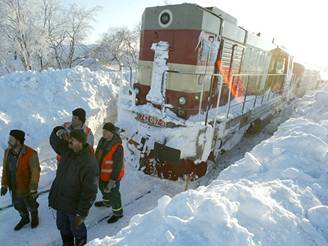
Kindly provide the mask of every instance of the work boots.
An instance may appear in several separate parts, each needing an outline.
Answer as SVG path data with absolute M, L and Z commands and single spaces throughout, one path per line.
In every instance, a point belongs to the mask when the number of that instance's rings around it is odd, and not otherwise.
M 109 201 L 108 201 L 102 200 L 104 201 L 98 201 L 94 203 L 95 207 L 110 207 L 111 206 Z
M 39 222 L 38 211 L 36 210 L 37 211 L 32 211 L 31 214 L 31 228 L 36 228 L 38 226 Z
M 15 226 L 14 230 L 17 231 L 21 229 L 22 227 L 30 222 L 29 217 L 29 215 L 27 214 L 23 214 L 25 215 L 21 215 L 21 219 L 17 225 Z
M 63 241 L 63 246 L 74 246 L 74 238 L 72 234 L 68 234 L 66 235 L 61 233 L 62 243 Z
M 118 221 L 119 219 L 123 217 L 123 215 L 112 215 L 107 221 L 108 224 L 114 223 Z

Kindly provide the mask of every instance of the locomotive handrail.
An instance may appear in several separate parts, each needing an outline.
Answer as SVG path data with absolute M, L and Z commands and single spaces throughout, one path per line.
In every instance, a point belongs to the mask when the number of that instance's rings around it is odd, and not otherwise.
M 215 76 L 222 76 L 221 74 L 217 73 L 199 73 L 187 72 L 183 72 L 176 70 L 165 70 L 164 73 L 177 73 L 182 74 L 197 75 L 212 76 L 212 75 Z
M 271 77 L 285 77 L 289 74 L 284 74 L 270 73 L 266 74 L 256 73 L 242 73 L 240 74 L 231 74 L 228 84 L 230 92 L 228 95 L 228 107 L 226 113 L 226 118 L 228 118 L 230 113 L 231 108 L 242 105 L 241 108 L 241 114 L 243 114 L 245 110 L 246 103 L 253 101 L 252 109 L 256 108 L 257 101 L 259 96 L 262 96 L 260 104 L 261 105 L 264 103 L 274 99 L 276 96 L 273 99 L 272 95 L 276 94 L 280 94 L 284 91 L 284 87 L 281 88 L 273 93 L 272 88 L 269 88 L 261 93 L 261 95 L 255 94 L 253 99 L 247 99 L 249 90 L 250 78 L 253 77 L 258 77 L 256 83 L 257 88 L 259 81 L 265 78 L 267 79 Z M 166 103 L 165 89 L 167 81 L 165 81 L 166 75 L 170 73 L 187 75 L 198 76 L 198 82 L 202 76 L 209 76 L 210 81 L 212 81 L 214 77 L 219 77 L 218 82 L 220 85 L 218 93 L 217 104 L 217 115 L 218 113 L 219 103 L 221 98 L 222 88 L 224 79 L 222 74 L 216 73 L 204 73 L 186 72 L 175 70 L 167 70 L 162 73 L 161 89 L 161 93 L 164 99 L 164 103 L 162 105 L 164 111 Z M 243 96 L 243 100 L 240 102 L 232 104 L 232 95 L 231 91 L 233 82 L 235 77 L 247 77 L 246 79 Z M 204 89 L 204 82 L 200 82 L 202 83 L 202 88 L 200 97 L 198 113 L 200 114 L 202 108 Z M 208 115 L 209 107 L 207 107 L 207 111 L 205 117 L 205 125 L 208 119 L 207 120 Z
M 161 89 L 161 93 L 164 99 L 164 101 L 162 105 L 163 111 L 163 112 L 166 110 L 164 110 L 166 103 L 166 97 L 164 92 L 166 87 L 165 81 L 164 81 L 166 77 L 166 74 L 171 73 L 182 74 L 187 75 L 191 75 L 198 76 L 198 82 L 200 81 L 200 77 L 203 76 L 211 76 L 211 80 L 213 76 L 214 77 L 222 77 L 222 75 L 218 73 L 202 73 L 184 72 L 176 70 L 167 70 L 162 73 Z M 204 88 L 204 84 L 202 81 L 202 88 L 199 103 L 199 110 L 198 114 L 200 114 L 201 110 L 201 107 L 203 99 Z M 222 87 L 219 89 L 222 90 Z M 221 96 L 221 92 L 220 90 L 220 94 Z M 220 81 L 222 81 L 221 79 Z M 218 99 L 219 101 L 219 98 Z
M 242 102 L 231 105 L 231 93 L 230 91 L 228 98 L 228 107 L 226 115 L 226 118 L 228 118 L 230 111 L 231 108 L 242 104 L 241 113 L 242 115 L 244 112 L 246 102 L 250 102 L 252 100 L 247 100 L 249 80 L 249 77 L 259 77 L 259 76 L 263 77 L 263 76 L 267 77 L 274 76 L 272 77 L 283 76 L 287 76 L 287 74 L 278 74 L 274 73 L 264 74 L 253 74 L 250 73 L 246 74 L 232 74 L 229 81 L 229 88 L 231 92 L 232 85 L 233 78 L 238 77 L 243 77 L 247 76 L 247 80 L 246 87 L 244 94 L 244 98 L 242 101 Z M 273 90 L 269 89 L 262 95 L 261 105 L 263 104 L 264 98 L 267 91 L 268 91 L 267 102 L 268 102 L 272 93 L 272 91 Z M 254 109 L 256 105 L 256 101 L 258 96 L 256 93 L 254 100 L 252 109 Z M 280 88 L 282 89 L 275 91 L 278 93 L 279 93 L 283 92 L 284 88 Z M 259 82 L 256 82 L 256 86 L 257 84 Z
M 275 73 L 261 74 L 262 73 L 258 74 L 257 73 L 255 74 L 250 73 L 246 73 L 244 74 L 232 74 L 232 76 L 265 76 L 263 75 L 268 76 L 284 76 L 289 74 L 279 74 Z

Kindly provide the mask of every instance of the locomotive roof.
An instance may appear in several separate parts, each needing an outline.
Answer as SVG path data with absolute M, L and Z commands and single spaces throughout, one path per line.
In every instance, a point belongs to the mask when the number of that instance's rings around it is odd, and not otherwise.
M 207 10 L 212 13 L 219 17 L 225 19 L 223 20 L 228 21 L 236 25 L 237 25 L 237 18 L 236 18 L 220 9 L 216 7 L 207 7 L 202 9 Z
M 183 28 L 191 29 L 201 26 L 201 21 L 197 18 L 190 18 L 190 15 L 194 14 L 198 14 L 201 12 L 205 12 L 222 20 L 226 22 L 222 32 L 222 36 L 238 42 L 242 44 L 248 45 L 264 50 L 268 51 L 273 49 L 277 46 L 270 41 L 265 39 L 250 31 L 237 25 L 237 18 L 231 15 L 216 7 L 203 7 L 197 4 L 191 3 L 183 3 L 181 4 L 175 4 L 160 6 L 155 6 L 146 8 L 145 12 L 150 11 L 158 8 L 162 10 L 166 8 L 177 9 L 180 11 L 182 6 L 187 6 L 189 13 L 188 18 L 184 18 L 184 22 L 187 23 L 188 21 L 188 26 L 183 26 Z M 153 29 L 157 25 L 157 17 L 151 17 L 154 19 L 145 24 L 143 20 L 143 29 Z M 182 29 L 181 21 L 172 28 L 178 29 Z M 212 29 L 213 25 L 208 25 L 212 27 L 206 27 Z M 145 17 L 143 14 L 143 18 Z M 211 30 L 209 31 L 215 31 Z

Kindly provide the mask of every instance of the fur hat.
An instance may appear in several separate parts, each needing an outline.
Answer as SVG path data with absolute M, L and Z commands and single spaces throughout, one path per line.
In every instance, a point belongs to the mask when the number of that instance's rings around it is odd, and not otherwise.
M 24 144 L 25 138 L 25 132 L 21 130 L 15 129 L 14 129 L 10 131 L 9 135 L 14 137 L 15 139 L 19 140 L 21 144 Z
M 116 129 L 115 125 L 110 122 L 108 122 L 104 124 L 103 129 L 104 129 L 113 133 L 116 133 L 117 127 Z
M 72 111 L 72 115 L 75 116 L 77 116 L 80 120 L 84 124 L 86 120 L 86 113 L 84 109 L 80 108 L 76 108 L 76 109 Z

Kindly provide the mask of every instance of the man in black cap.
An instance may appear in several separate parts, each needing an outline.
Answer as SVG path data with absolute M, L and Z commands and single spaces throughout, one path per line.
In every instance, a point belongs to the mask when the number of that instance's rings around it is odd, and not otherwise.
M 10 131 L 8 143 L 8 148 L 5 150 L 3 162 L 3 166 L 1 184 L 1 196 L 3 196 L 7 193 L 8 189 L 11 190 L 13 206 L 20 213 L 21 219 L 14 229 L 19 230 L 25 225 L 30 222 L 28 210 L 31 214 L 31 227 L 33 228 L 37 227 L 39 223 L 38 212 L 38 203 L 36 202 L 38 185 L 40 174 L 40 166 L 37 152 L 28 146 L 24 145 L 25 138 L 25 134 L 23 131 L 15 129 Z
M 87 138 L 83 130 L 72 130 L 69 134 L 69 138 L 63 137 L 67 134 L 63 126 L 53 128 L 50 138 L 50 143 L 55 152 L 62 157 L 59 161 L 55 179 L 51 187 L 49 195 L 49 206 L 57 210 L 57 216 L 56 221 L 57 227 L 60 232 L 62 239 L 64 245 L 74 245 L 74 240 L 76 245 L 84 245 L 87 241 L 87 230 L 84 221 L 88 214 L 89 210 L 96 198 L 98 179 L 98 166 L 94 154 L 91 152 L 87 143 Z
M 96 152 L 96 156 L 98 163 L 100 167 L 100 174 L 99 187 L 101 192 L 103 196 L 103 200 L 95 203 L 95 207 L 108 207 L 112 206 L 112 216 L 108 219 L 107 223 L 114 223 L 118 220 L 123 217 L 123 211 L 121 199 L 121 195 L 119 190 L 120 186 L 120 182 L 124 175 L 124 166 L 123 162 L 124 158 L 124 153 L 120 136 L 116 133 L 116 127 L 111 123 L 109 122 L 104 124 L 103 129 L 103 136 L 100 140 L 97 147 Z
M 63 134 L 63 138 L 66 138 L 69 134 L 69 132 L 75 129 L 82 129 L 86 135 L 87 137 L 87 142 L 89 145 L 89 149 L 93 151 L 95 150 L 93 149 L 94 143 L 94 136 L 90 128 L 86 125 L 85 126 L 86 117 L 86 113 L 84 109 L 82 108 L 77 108 L 72 111 L 72 121 L 70 122 L 65 122 L 63 125 L 64 129 L 65 127 L 66 132 L 62 132 Z M 60 158 L 61 158 L 59 154 L 56 158 L 59 163 Z
M 86 113 L 84 109 L 82 108 L 77 108 L 72 111 L 72 121 L 70 122 L 65 122 L 63 125 L 64 128 L 67 129 L 68 132 L 73 130 L 76 129 L 82 129 L 85 133 L 87 136 L 87 142 L 93 149 L 94 141 L 94 136 L 91 130 L 88 126 L 85 125 L 86 119 Z

